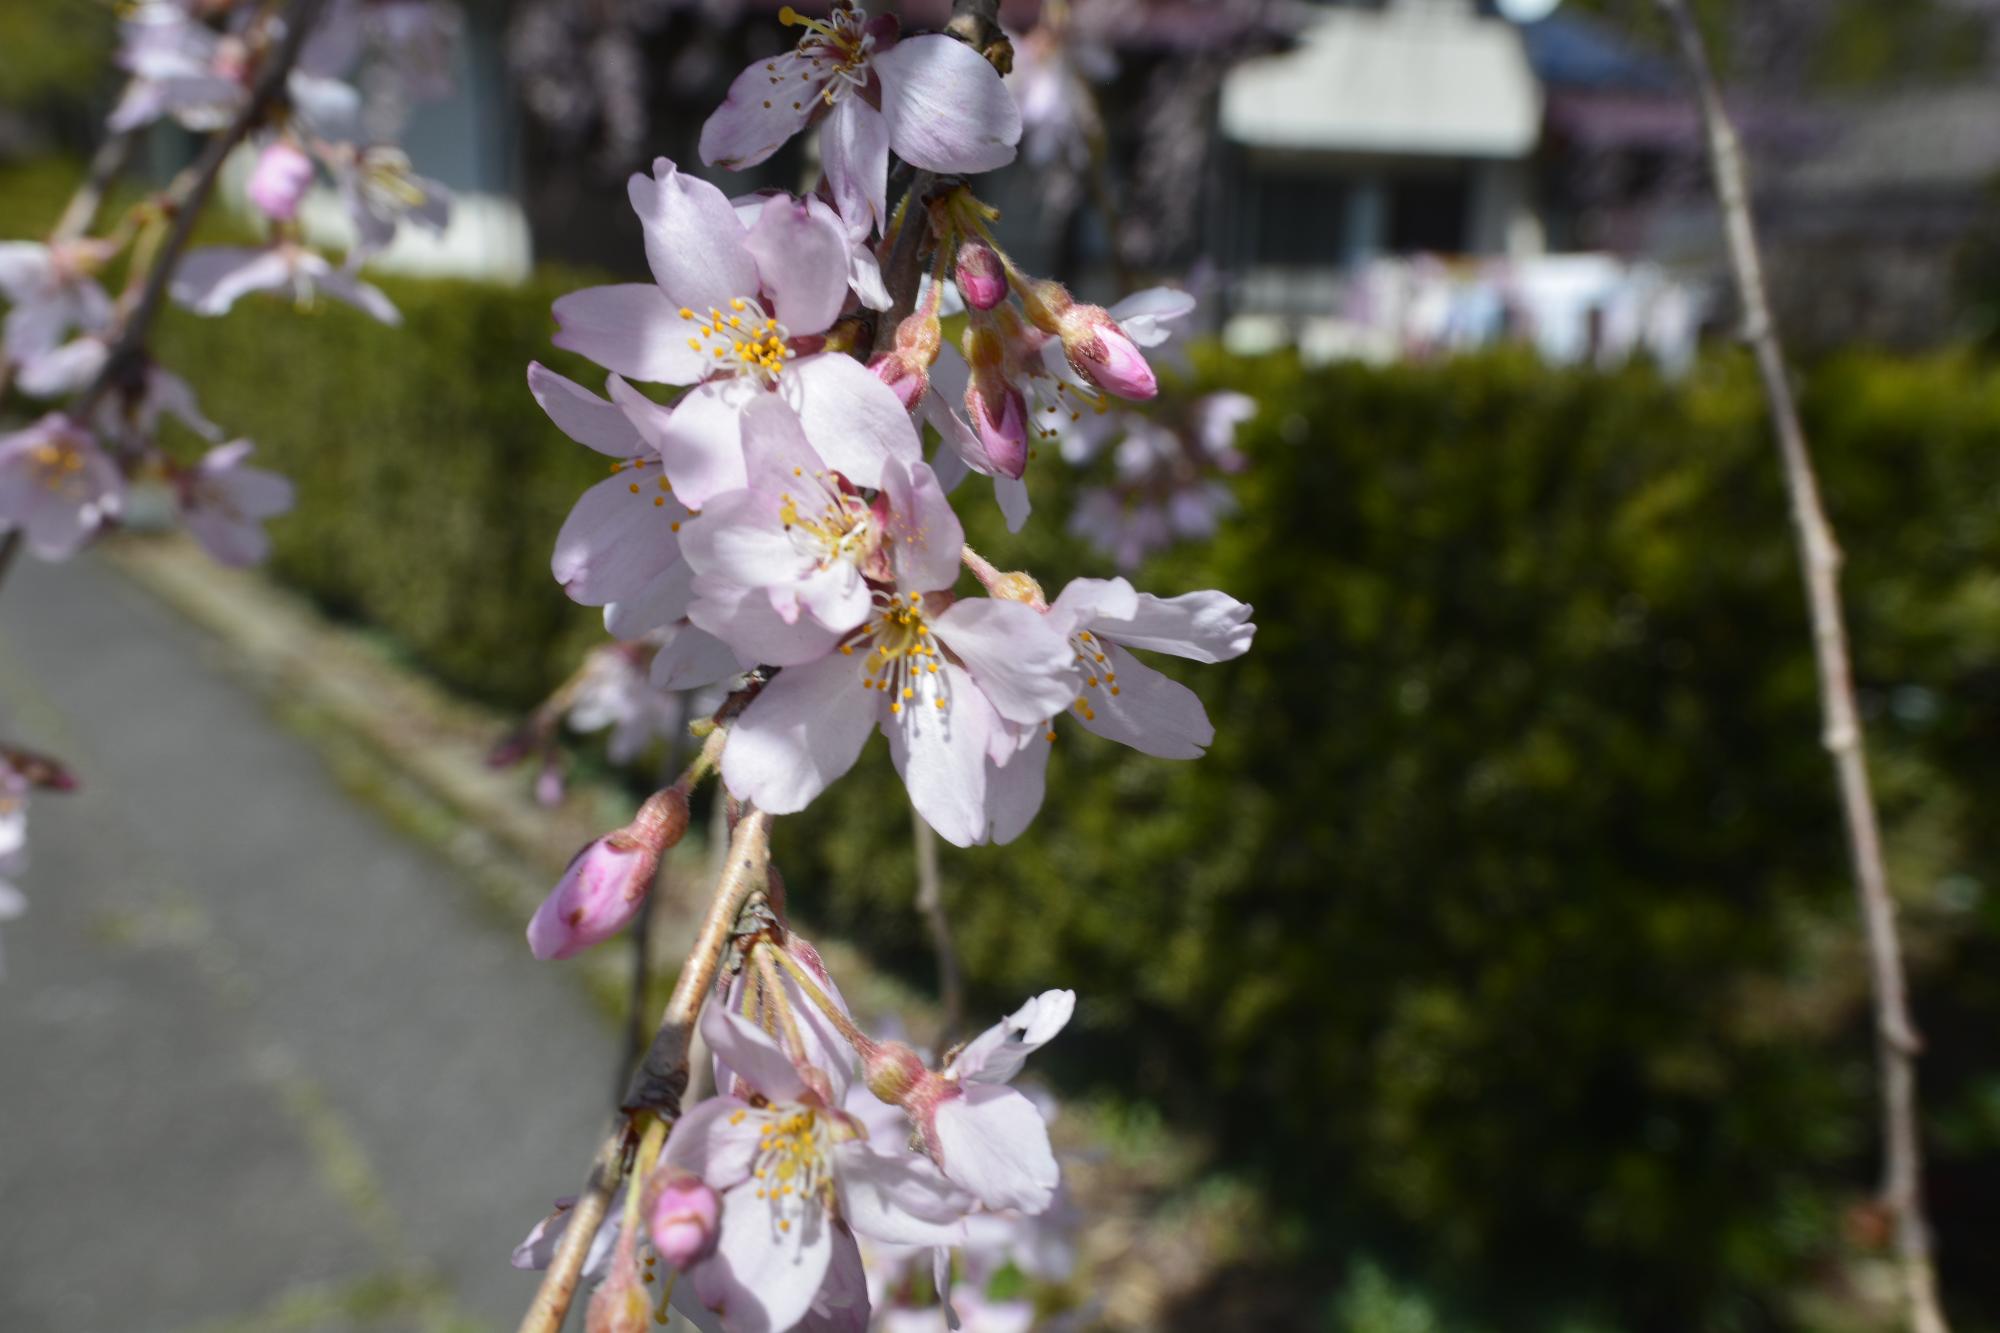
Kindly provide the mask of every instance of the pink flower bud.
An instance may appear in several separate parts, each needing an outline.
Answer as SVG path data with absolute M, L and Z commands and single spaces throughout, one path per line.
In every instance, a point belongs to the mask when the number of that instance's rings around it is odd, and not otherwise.
M 913 364 L 898 351 L 892 350 L 881 355 L 869 363 L 869 369 L 893 391 L 907 412 L 915 412 L 928 389 L 928 373 L 925 367 Z
M 567 958 L 620 932 L 637 913 L 651 887 L 660 856 L 679 841 L 689 822 L 687 794 L 677 786 L 663 789 L 648 799 L 630 824 L 589 844 L 574 858 L 554 890 L 537 911 L 526 930 L 532 953 L 542 960 Z
M 279 138 L 262 149 L 248 178 L 246 193 L 253 206 L 271 220 L 282 222 L 293 220 L 300 204 L 314 177 L 314 166 L 311 158 L 290 142 Z
M 1026 406 L 1021 392 L 1001 378 L 975 375 L 966 395 L 966 406 L 987 461 L 995 473 L 1015 478 L 1024 474 L 1028 451 Z
M 649 1182 L 647 1219 L 653 1246 L 664 1261 L 682 1271 L 712 1253 L 718 1237 L 721 1203 L 717 1193 L 697 1176 L 674 1167 L 662 1167 Z
M 1061 335 L 1067 360 L 1078 374 L 1106 392 L 1131 400 L 1148 400 L 1157 394 L 1157 380 L 1141 350 L 1107 312 L 1098 306 L 1079 305 L 1072 308 L 1061 320 Z
M 955 260 L 955 279 L 966 304 L 978 310 L 992 310 L 1007 297 L 1008 285 L 1004 267 L 996 251 L 983 240 L 973 239 L 962 243 Z
M 605 836 L 588 845 L 572 861 L 554 890 L 539 908 L 528 926 L 527 937 L 534 956 L 541 960 L 566 959 L 617 934 L 635 917 L 650 888 L 660 853 L 628 838 L 621 832 Z

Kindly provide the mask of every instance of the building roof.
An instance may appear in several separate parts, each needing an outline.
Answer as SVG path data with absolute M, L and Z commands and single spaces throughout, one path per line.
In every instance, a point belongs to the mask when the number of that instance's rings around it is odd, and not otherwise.
M 1681 83 L 1676 66 L 1664 57 L 1636 49 L 1610 27 L 1583 16 L 1561 13 L 1520 27 L 1530 64 L 1537 77 L 1550 88 L 1583 89 L 1634 93 L 1675 91 Z
M 1221 98 L 1221 129 L 1231 140 L 1254 147 L 1291 150 L 1514 158 L 1528 154 L 1538 138 L 1543 98 L 1518 29 L 1502 20 L 1477 17 L 1467 5 L 1446 0 L 1406 0 L 1382 10 L 1336 9 L 1307 27 L 1295 51 L 1243 62 L 1226 77 Z

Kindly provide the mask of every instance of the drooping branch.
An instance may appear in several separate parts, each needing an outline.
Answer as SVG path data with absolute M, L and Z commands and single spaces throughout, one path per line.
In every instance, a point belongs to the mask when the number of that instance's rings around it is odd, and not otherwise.
M 1822 704 L 1823 742 L 1834 764 L 1869 957 L 1875 1010 L 1884 1156 L 1883 1202 L 1892 1215 L 1910 1327 L 1916 1333 L 1948 1333 L 1939 1297 L 1922 1194 L 1916 1059 L 1921 1045 L 1910 1015 L 1895 903 L 1888 884 L 1851 669 L 1847 634 L 1838 588 L 1840 551 L 1824 507 L 1769 304 L 1740 143 L 1727 112 L 1699 30 L 1684 0 L 1655 0 L 1674 31 L 1696 89 L 1733 272 L 1743 308 L 1745 338 L 1754 353 L 1777 441 L 1805 583 Z

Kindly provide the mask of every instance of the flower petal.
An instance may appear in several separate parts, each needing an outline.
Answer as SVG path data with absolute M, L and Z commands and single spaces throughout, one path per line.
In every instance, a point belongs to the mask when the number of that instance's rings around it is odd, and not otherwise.
M 1002 765 L 990 759 L 986 777 L 986 801 L 989 820 L 988 840 L 995 845 L 1005 845 L 1019 836 L 1032 821 L 1045 797 L 1046 771 L 1052 744 L 1040 725 L 1025 729 L 1014 751 Z
M 795 1103 L 808 1089 L 790 1059 L 771 1036 L 733 1011 L 728 1004 L 710 1003 L 705 1006 L 700 1022 L 701 1033 L 719 1062 L 771 1102 Z
M 744 243 L 754 260 L 763 291 L 770 296 L 774 315 L 794 335 L 822 333 L 838 318 L 848 293 L 848 240 L 841 221 L 831 208 L 818 200 L 780 197 L 768 200 Z
M 1204 590 L 1166 599 L 1139 593 L 1133 613 L 1121 619 L 1106 618 L 1102 633 L 1125 646 L 1159 651 L 1198 661 L 1212 663 L 1238 657 L 1249 650 L 1256 627 L 1249 619 L 1254 608 L 1217 590 Z
M 1075 1001 L 1074 991 L 1060 989 L 1047 991 L 1030 999 L 1018 1010 L 968 1043 L 946 1068 L 945 1074 L 966 1083 L 1008 1083 L 1023 1067 L 1026 1057 L 1057 1035 L 1073 1016 Z
M 985 789 L 986 759 L 993 732 L 1000 723 L 985 695 L 961 666 L 945 662 L 940 673 L 918 676 L 914 699 L 903 701 L 900 713 L 887 715 L 884 722 L 893 760 L 915 808 L 940 836 L 957 846 L 974 846 L 986 837 Z M 947 704 L 942 710 L 934 706 L 942 685 Z
M 587 489 L 573 507 L 557 536 L 550 572 L 573 600 L 586 605 L 600 605 L 641 595 L 662 571 L 679 559 L 679 547 L 671 525 L 687 514 L 670 496 L 661 507 L 652 504 L 658 472 L 634 472 L 613 475 Z M 641 487 L 638 495 L 630 492 L 633 485 Z
M 992 598 L 966 598 L 955 603 L 933 623 L 939 638 L 960 657 L 1000 716 L 1024 724 L 1039 723 L 1062 711 L 1074 699 L 1075 653 L 1040 613 L 1022 603 Z
M 950 588 L 958 578 L 964 543 L 964 531 L 934 472 L 920 461 L 906 465 L 901 459 L 890 459 L 883 467 L 882 488 L 889 498 L 890 512 L 886 536 L 892 544 L 899 586 L 909 590 L 928 591 Z
M 883 1243 L 909 1245 L 953 1245 L 963 1240 L 962 1219 L 973 1207 L 973 1200 L 957 1188 L 931 1162 L 906 1150 L 882 1150 L 859 1138 L 836 1145 L 834 1152 L 842 1217 L 860 1234 Z
M 976 1082 L 965 1086 L 959 1096 L 945 1098 L 935 1108 L 934 1123 L 944 1174 L 992 1209 L 1018 1209 L 1032 1215 L 1049 1207 L 1060 1175 L 1042 1115 L 1028 1098 L 1011 1087 Z
M 687 1109 L 673 1126 L 660 1158 L 661 1164 L 691 1172 L 717 1191 L 729 1190 L 750 1176 L 759 1141 L 768 1116 L 755 1111 L 746 1103 L 726 1094 L 708 1098 Z
M 703 162 L 738 171 L 763 161 L 803 128 L 818 103 L 820 89 L 826 81 L 824 72 L 816 84 L 812 77 L 820 68 L 794 51 L 748 65 L 733 81 L 724 100 L 703 125 L 698 148 Z
M 744 1183 L 724 1195 L 716 1252 L 693 1268 L 691 1275 L 703 1303 L 719 1312 L 728 1333 L 781 1333 L 796 1326 L 809 1310 L 825 1276 L 831 1257 L 833 1224 L 823 1210 L 815 1209 L 787 1229 L 780 1229 L 772 1208 Z
M 611 458 L 628 459 L 644 453 L 647 447 L 625 411 L 573 381 L 534 362 L 529 363 L 527 377 L 531 393 L 551 419 L 569 438 Z
M 628 183 L 628 196 L 643 225 L 648 260 L 658 287 L 669 304 L 705 313 L 712 308 L 727 309 L 731 298 L 753 296 L 757 289 L 757 265 L 745 245 L 745 233 L 727 197 L 712 183 L 680 173 L 672 161 L 663 157 L 654 160 L 652 180 L 636 173 Z
M 790 369 L 799 393 L 795 405 L 807 439 L 828 466 L 842 473 L 859 487 L 880 487 L 883 460 L 891 455 L 910 463 L 922 460 L 919 437 L 895 392 L 858 360 L 838 353 L 819 353 L 800 358 Z
M 678 384 L 692 383 L 704 373 L 708 365 L 687 343 L 682 321 L 665 295 L 653 283 L 596 286 L 567 294 L 554 302 L 551 310 L 560 328 L 551 340 L 556 346 L 579 353 L 605 368 L 639 381 Z
M 1130 294 L 1107 311 L 1134 343 L 1141 347 L 1150 347 L 1166 341 L 1173 333 L 1165 324 L 1183 318 L 1195 308 L 1196 300 L 1191 294 L 1174 288 L 1154 287 Z
M 820 142 L 822 165 L 839 213 L 866 235 L 887 223 L 886 182 L 890 136 L 887 117 L 857 96 L 840 99 L 821 127 Z
M 722 756 L 722 773 L 730 792 L 776 814 L 800 810 L 853 765 L 874 726 L 877 712 L 873 695 L 863 691 L 856 661 L 836 653 L 814 663 L 785 669 L 751 702 L 733 726 Z
M 997 72 L 979 52 L 947 35 L 935 34 L 904 38 L 872 62 L 882 84 L 882 114 L 888 123 L 890 142 L 897 154 L 918 168 L 945 173 L 974 173 L 994 170 L 1013 160 L 1022 129 L 1019 110 Z
M 696 580 L 696 598 L 687 611 L 692 623 L 727 645 L 738 658 L 788 668 L 788 672 L 809 669 L 829 656 L 846 627 L 830 628 L 813 615 L 800 615 L 788 620 L 775 609 L 768 589 L 700 578 Z M 872 712 L 856 698 L 841 706 L 872 716 Z M 866 720 L 852 724 L 861 737 L 865 744 Z M 770 808 L 767 801 L 758 799 L 757 804 Z M 807 795 L 795 809 L 812 799 Z
M 1214 730 L 1198 697 L 1185 686 L 1164 675 L 1108 641 L 1103 642 L 1107 660 L 1102 667 L 1116 679 L 1087 690 L 1085 697 L 1090 712 L 1078 711 L 1072 714 L 1087 730 L 1155 757 L 1171 759 L 1198 759 L 1213 740 Z
M 655 688 L 665 690 L 691 689 L 714 684 L 741 673 L 755 663 L 746 663 L 728 646 L 704 631 L 689 625 L 681 625 L 655 655 L 650 678 Z
M 659 451 L 676 495 L 691 508 L 700 509 L 714 496 L 744 487 L 746 481 L 741 424 L 745 396 L 762 392 L 740 381 L 725 380 L 700 383 L 683 395 L 670 411 L 635 412 L 635 423 Z

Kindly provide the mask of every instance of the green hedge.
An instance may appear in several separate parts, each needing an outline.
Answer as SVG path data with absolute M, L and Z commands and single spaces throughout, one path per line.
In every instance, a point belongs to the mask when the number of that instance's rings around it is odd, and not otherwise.
M 1863 986 L 1785 510 L 1751 375 L 1725 357 L 1676 386 L 1643 372 L 1553 372 L 1504 354 L 1431 367 L 1307 369 L 1288 359 L 1233 361 L 1207 354 L 1194 378 L 1255 393 L 1240 517 L 1213 543 L 1160 557 L 1138 579 L 1161 593 L 1218 585 L 1257 605 L 1258 647 L 1241 662 L 1183 671 L 1217 721 L 1214 752 L 1198 764 L 1155 762 L 1066 730 L 1041 819 L 1014 849 L 947 853 L 950 905 L 984 1013 L 1053 983 L 1084 994 L 1078 1027 L 1047 1055 L 1068 1086 L 1141 1098 L 1214 1135 L 1218 1163 L 1258 1173 L 1296 1224 L 1292 1261 L 1362 1249 L 1493 1327 L 1550 1328 L 1562 1312 L 1634 1329 L 1801 1327 L 1796 1298 L 1853 1258 L 1843 1217 L 1873 1181 L 1872 1093 Z M 173 317 L 163 347 L 197 382 L 209 412 L 301 482 L 300 512 L 276 525 L 278 572 L 335 609 L 376 624 L 447 681 L 497 703 L 529 703 L 598 636 L 595 613 L 565 603 L 546 575 L 556 526 L 598 466 L 540 416 L 522 382 L 530 357 L 583 373 L 547 347 L 547 301 L 583 279 L 552 277 L 513 292 L 455 283 L 387 283 L 409 322 L 391 332 L 337 307 L 304 316 L 259 299 L 220 322 Z M 2000 373 L 1967 358 L 1900 363 L 1854 356 L 1806 377 L 1807 414 L 1841 532 L 1876 768 L 1917 956 L 1946 1281 L 1967 1327 L 2000 1315 L 2000 1283 L 1979 1264 L 2000 1223 L 2000 1069 L 1989 1054 L 2000 989 L 2000 603 Z M 930 966 L 913 913 L 907 818 L 878 745 L 861 770 L 778 835 L 789 879 L 817 919 L 920 978 Z M 1014 539 L 975 501 L 973 538 L 999 564 L 1032 567 L 1050 587 L 1105 567 L 1061 532 L 1073 479 L 1051 458 L 1033 477 L 1042 520 Z

